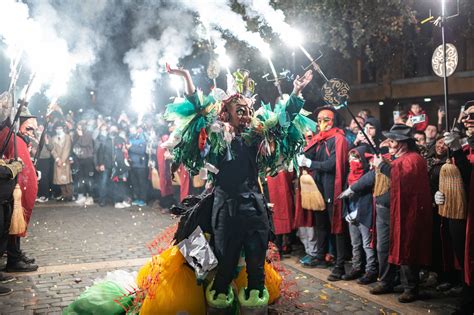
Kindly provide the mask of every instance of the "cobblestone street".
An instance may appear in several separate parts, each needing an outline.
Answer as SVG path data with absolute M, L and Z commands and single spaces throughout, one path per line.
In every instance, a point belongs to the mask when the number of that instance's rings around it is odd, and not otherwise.
M 151 256 L 146 244 L 174 221 L 168 214 L 162 214 L 159 209 L 133 207 L 128 209 L 122 209 L 91 207 L 86 208 L 53 203 L 37 207 L 34 212 L 28 238 L 23 241 L 23 250 L 36 259 L 40 269 L 36 272 L 28 274 L 17 274 L 17 281 L 6 284 L 15 290 L 13 294 L 5 297 L 0 297 L 0 314 L 60 314 L 62 309 L 79 296 L 86 286 L 90 286 L 94 279 L 104 276 L 107 271 L 118 269 L 136 271 Z M 397 304 L 395 294 L 381 297 L 371 297 L 368 290 L 351 282 L 328 283 L 322 280 L 327 276 L 328 270 L 314 269 L 303 269 L 297 265 L 295 257 L 283 260 L 285 266 L 290 272 L 289 279 L 294 282 L 293 290 L 298 292 L 298 298 L 293 300 L 282 299 L 270 308 L 271 314 L 382 314 L 405 313 L 447 313 L 452 308 L 446 305 L 444 300 L 418 302 L 410 306 Z

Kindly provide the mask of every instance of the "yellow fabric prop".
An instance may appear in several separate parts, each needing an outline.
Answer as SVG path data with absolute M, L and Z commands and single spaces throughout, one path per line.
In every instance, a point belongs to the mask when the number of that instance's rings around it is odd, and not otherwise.
M 172 246 L 141 268 L 137 277 L 137 285 L 148 292 L 140 311 L 140 315 L 157 314 L 169 315 L 181 313 L 194 314 L 205 314 L 206 310 L 204 292 L 202 287 L 196 284 L 196 278 L 192 269 L 185 265 L 185 259 L 182 255 L 177 246 Z

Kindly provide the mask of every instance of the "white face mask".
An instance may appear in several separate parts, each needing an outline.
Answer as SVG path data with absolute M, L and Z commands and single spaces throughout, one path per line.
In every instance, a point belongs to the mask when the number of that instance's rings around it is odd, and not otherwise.
M 65 135 L 64 130 L 60 129 L 61 130 L 56 130 L 56 135 L 60 137 L 64 135 L 64 133 Z

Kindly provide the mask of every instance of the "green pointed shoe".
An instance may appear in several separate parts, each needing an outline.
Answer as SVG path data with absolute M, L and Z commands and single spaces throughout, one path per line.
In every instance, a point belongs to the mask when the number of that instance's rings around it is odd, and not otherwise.
M 240 315 L 261 315 L 268 314 L 268 310 L 269 292 L 265 287 L 260 298 L 260 291 L 255 289 L 250 291 L 248 299 L 246 296 L 246 288 L 242 288 L 239 293 L 238 298 L 240 305 Z
M 230 285 L 229 287 L 228 294 L 221 293 L 216 296 L 216 291 L 212 290 L 213 282 L 211 282 L 206 289 L 206 300 L 208 305 L 207 312 L 208 315 L 225 314 L 232 314 L 232 307 L 234 300 L 234 293 Z

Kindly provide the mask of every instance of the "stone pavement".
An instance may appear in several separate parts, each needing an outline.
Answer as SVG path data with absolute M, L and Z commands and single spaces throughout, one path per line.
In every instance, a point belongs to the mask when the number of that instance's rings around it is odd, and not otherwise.
M 111 207 L 79 207 L 55 202 L 39 206 L 34 210 L 28 237 L 22 243 L 23 250 L 36 259 L 40 267 L 37 272 L 17 275 L 17 280 L 7 285 L 15 290 L 13 294 L 0 298 L 0 314 L 60 314 L 62 309 L 73 301 L 95 279 L 102 277 L 109 271 L 119 269 L 137 271 L 151 255 L 146 244 L 175 221 L 169 214 L 164 214 L 158 209 L 149 207 L 122 209 L 115 209 Z M 442 313 L 450 309 L 442 304 L 431 308 L 430 304 L 400 307 L 395 301 L 395 295 L 374 299 L 366 293 L 367 289 L 352 283 L 328 283 L 324 280 L 327 275 L 328 270 L 303 269 L 292 259 L 286 259 L 282 261 L 289 272 L 288 280 L 294 284 L 289 291 L 299 294 L 296 299 L 280 299 L 277 304 L 270 307 L 270 314 L 384 314 L 425 312 Z M 0 259 L 0 265 L 6 263 Z

